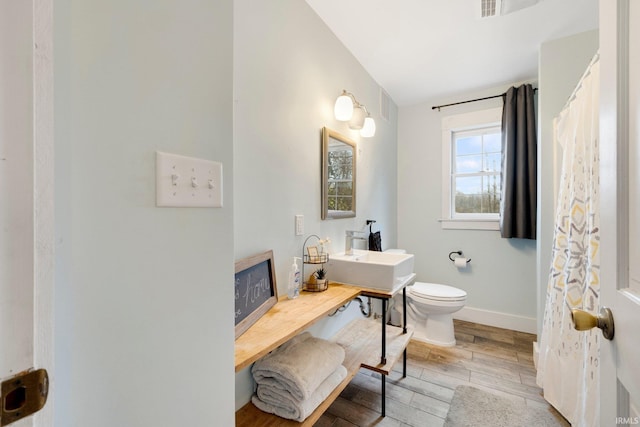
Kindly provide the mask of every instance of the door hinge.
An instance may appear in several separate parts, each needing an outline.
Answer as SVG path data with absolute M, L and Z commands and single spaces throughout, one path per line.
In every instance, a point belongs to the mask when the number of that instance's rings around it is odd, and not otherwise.
M 5 426 L 33 414 L 41 409 L 46 403 L 48 394 L 49 382 L 47 371 L 44 369 L 37 369 L 23 372 L 13 377 L 2 382 L 0 390 L 0 427 Z

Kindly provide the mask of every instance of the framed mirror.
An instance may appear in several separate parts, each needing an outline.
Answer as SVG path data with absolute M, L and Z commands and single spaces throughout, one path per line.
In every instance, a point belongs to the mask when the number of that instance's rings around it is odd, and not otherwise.
M 322 219 L 356 217 L 356 146 L 355 142 L 335 131 L 324 127 L 322 133 Z

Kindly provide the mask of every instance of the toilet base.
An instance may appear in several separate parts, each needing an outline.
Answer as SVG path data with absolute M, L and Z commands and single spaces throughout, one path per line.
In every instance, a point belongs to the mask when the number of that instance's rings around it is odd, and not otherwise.
M 453 347 L 456 343 L 453 324 L 453 320 L 451 314 L 430 314 L 426 320 L 416 321 L 413 339 L 430 344 L 445 347 Z

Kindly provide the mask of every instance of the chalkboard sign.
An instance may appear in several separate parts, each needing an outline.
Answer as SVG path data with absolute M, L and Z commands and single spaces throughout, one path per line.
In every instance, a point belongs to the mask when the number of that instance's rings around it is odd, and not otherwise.
M 239 337 L 244 332 L 272 307 L 277 303 L 277 289 L 274 270 L 273 252 L 271 250 L 260 254 L 240 260 L 235 262 L 235 338 Z

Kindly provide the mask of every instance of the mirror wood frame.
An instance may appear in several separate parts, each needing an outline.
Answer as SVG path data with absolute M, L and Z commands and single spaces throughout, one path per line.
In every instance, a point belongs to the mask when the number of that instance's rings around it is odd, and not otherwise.
M 322 171 L 321 175 L 322 189 L 322 204 L 321 219 L 351 218 L 356 216 L 356 165 L 357 147 L 355 142 L 341 134 L 326 127 L 322 128 Z M 351 210 L 329 210 L 329 149 L 333 139 L 350 147 L 352 151 L 352 190 L 351 197 L 352 199 Z

